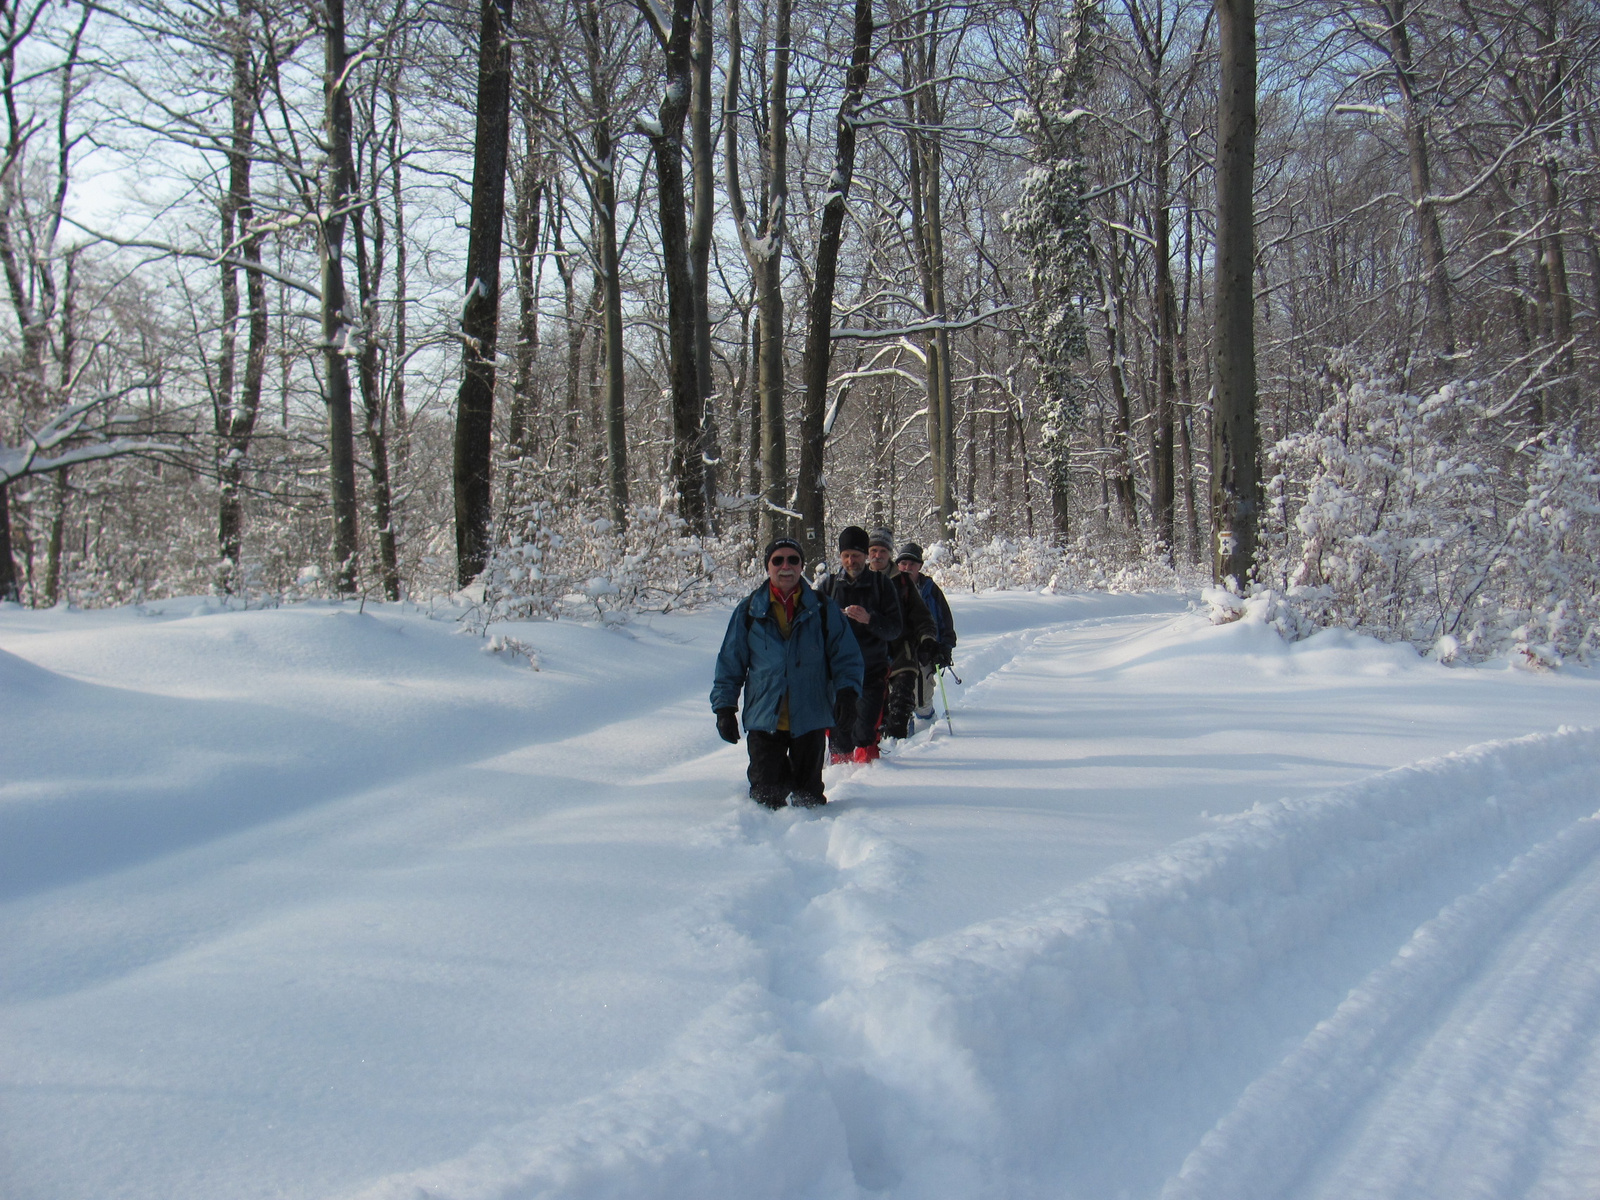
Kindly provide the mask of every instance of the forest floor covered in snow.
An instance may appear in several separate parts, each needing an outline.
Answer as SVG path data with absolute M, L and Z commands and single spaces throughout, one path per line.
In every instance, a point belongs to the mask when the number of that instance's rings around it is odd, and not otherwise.
M 495 627 L 536 649 L 539 670 L 414 607 L 323 605 L 235 613 L 197 599 L 102 612 L 0 610 L 0 1192 L 13 1200 L 487 1200 L 491 1198 L 1041 1200 L 1402 1200 L 1600 1196 L 1600 679 L 1588 671 L 1438 666 L 1402 648 L 1330 631 L 1291 646 L 1262 624 L 1211 625 L 1184 595 L 953 595 L 959 636 L 950 720 L 895 747 L 876 766 L 829 768 L 826 809 L 767 813 L 743 798 L 744 749 L 717 740 L 706 698 L 726 611 L 641 618 L 618 630 L 563 623 Z

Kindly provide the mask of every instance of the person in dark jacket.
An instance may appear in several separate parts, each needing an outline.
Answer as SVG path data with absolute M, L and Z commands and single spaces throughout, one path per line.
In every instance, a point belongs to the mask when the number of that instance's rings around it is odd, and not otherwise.
M 868 568 L 883 573 L 895 587 L 903 618 L 901 636 L 889 647 L 890 663 L 881 730 L 888 736 L 902 739 L 909 735 L 912 712 L 915 705 L 923 662 L 933 656 L 937 643 L 936 625 L 916 585 L 892 566 L 892 533 L 880 527 L 869 534 Z
M 883 702 L 889 663 L 889 645 L 901 636 L 902 620 L 898 598 L 886 575 L 866 569 L 869 536 L 860 527 L 848 526 L 838 535 L 840 570 L 823 578 L 817 589 L 839 604 L 861 649 L 865 679 L 850 721 L 840 712 L 830 739 L 833 761 L 870 762 L 878 756 L 877 725 Z
M 767 578 L 733 611 L 718 655 L 710 698 L 720 737 L 733 744 L 740 740 L 736 706 L 743 691 L 743 721 L 749 758 L 748 776 L 751 798 L 769 808 L 782 808 L 786 801 L 808 808 L 826 803 L 822 780 L 826 735 L 837 713 L 853 718 L 863 679 L 861 651 L 836 603 L 808 586 L 803 577 L 804 555 L 798 541 L 780 537 L 768 545 L 765 555 Z
M 922 572 L 923 550 L 917 543 L 907 542 L 895 560 L 899 575 L 916 589 L 930 615 L 934 628 L 934 637 L 931 644 L 925 641 L 919 648 L 919 671 L 906 679 L 911 691 L 909 696 L 891 696 L 891 710 L 910 701 L 910 710 L 916 717 L 926 720 L 933 716 L 933 695 L 939 669 L 951 667 L 957 638 L 948 601 L 939 585 L 929 576 Z

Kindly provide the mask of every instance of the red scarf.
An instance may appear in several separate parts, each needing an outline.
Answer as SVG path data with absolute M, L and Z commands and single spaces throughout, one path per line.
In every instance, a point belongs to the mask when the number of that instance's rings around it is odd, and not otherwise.
M 796 612 L 801 590 L 798 585 L 785 597 L 775 584 L 769 584 L 769 591 L 771 599 L 781 605 L 784 611 L 786 632 L 788 627 L 792 627 Z

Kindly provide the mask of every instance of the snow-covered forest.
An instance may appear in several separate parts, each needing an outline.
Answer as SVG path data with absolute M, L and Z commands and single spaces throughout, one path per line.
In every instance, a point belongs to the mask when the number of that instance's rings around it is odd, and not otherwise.
M 1595 1200 L 1600 1173 L 1600 5 L 1545 0 L 0 0 L 0 1198 L 29 1200 Z M 836 554 L 848 576 L 799 585 Z
M 672 607 L 717 590 L 773 531 L 794 532 L 816 556 L 843 523 L 887 524 L 972 585 L 1208 576 L 1234 534 L 1216 498 L 1218 20 L 1208 0 L 812 4 L 805 0 L 366 4 L 364 0 L 86 3 L 0 2 L 0 261 L 0 586 L 25 604 L 97 606 L 208 591 L 253 603 L 332 594 L 427 598 L 475 578 L 506 614 Z M 1514 653 L 1545 664 L 1588 653 L 1596 634 L 1594 385 L 1600 337 L 1600 48 L 1591 5 L 1316 0 L 1258 7 L 1252 275 L 1259 526 L 1252 573 L 1305 628 L 1334 623 L 1406 640 L 1448 658 Z M 486 207 L 482 172 L 504 151 L 503 213 Z

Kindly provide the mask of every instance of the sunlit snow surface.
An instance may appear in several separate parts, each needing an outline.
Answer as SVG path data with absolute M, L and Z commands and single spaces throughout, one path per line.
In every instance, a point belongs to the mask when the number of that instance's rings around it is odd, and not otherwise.
M 1335 633 L 1289 647 L 1263 626 L 1210 627 L 1183 596 L 952 596 L 961 637 L 951 718 L 864 768 L 830 768 L 827 810 L 770 814 L 743 799 L 744 750 L 717 740 L 705 699 L 725 612 L 651 618 L 611 631 L 555 623 L 506 628 L 539 652 L 539 672 L 414 609 L 315 606 L 231 614 L 199 600 L 105 613 L 0 611 L 0 1195 L 12 1200 L 663 1198 L 1409 1200 L 1600 1196 L 1600 733 L 1600 681 L 1588 672 L 1439 667 L 1401 649 Z

